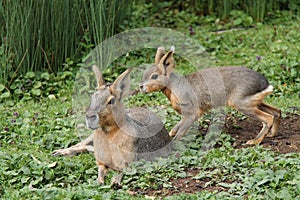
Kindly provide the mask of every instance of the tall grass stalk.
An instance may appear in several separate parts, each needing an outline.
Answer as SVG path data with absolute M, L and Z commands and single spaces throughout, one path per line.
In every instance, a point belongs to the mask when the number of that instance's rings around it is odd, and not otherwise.
M 0 26 L 1 36 L 0 41 L 0 74 L 1 82 L 7 85 L 20 74 L 24 74 L 28 71 L 42 71 L 57 72 L 63 70 L 63 64 L 67 58 L 76 59 L 80 59 L 83 53 L 84 48 L 81 44 L 84 36 L 90 37 L 90 42 L 97 44 L 107 37 L 111 36 L 116 30 L 117 25 L 121 23 L 131 3 L 116 0 L 84 0 L 60 0 L 56 1 L 52 0 L 25 0 L 21 1 L 17 0 L 0 0 Z M 3 49 L 2 55 L 1 49 Z
M 86 23 L 85 29 L 88 30 L 90 40 L 95 44 L 99 44 L 105 39 L 113 35 L 116 31 L 119 25 L 121 24 L 122 20 L 127 14 L 126 12 L 131 9 L 129 1 L 124 0 L 116 0 L 112 1 L 108 0 L 97 1 L 93 0 L 89 0 L 88 4 L 84 4 L 84 20 Z M 103 49 L 97 48 L 94 50 L 97 51 L 97 63 L 103 68 L 101 65 L 103 59 L 109 59 L 107 56 L 111 55 L 110 52 L 101 52 Z M 108 51 L 113 51 L 113 46 L 109 49 L 104 49 Z
M 273 11 L 273 1 L 271 0 L 257 0 L 249 1 L 245 0 L 241 5 L 241 8 L 248 14 L 257 22 L 261 22 L 264 20 L 265 14 L 268 10 L 266 9 L 271 9 L 268 11 Z
M 211 15 L 213 14 L 223 20 L 228 18 L 232 10 L 239 10 L 243 11 L 252 17 L 256 21 L 261 23 L 264 19 L 266 13 L 271 12 L 278 10 L 284 10 L 289 9 L 295 12 L 300 10 L 300 5 L 299 0 L 292 0 L 288 1 L 284 0 L 250 0 L 252 1 L 246 0 L 195 0 L 183 1 L 171 0 L 172 4 L 172 8 L 186 9 L 190 9 L 196 13 L 204 15 Z M 155 7 L 163 5 L 158 3 L 153 3 L 154 9 L 152 10 L 158 10 L 160 9 Z M 138 2 L 145 2 L 145 0 L 135 0 Z

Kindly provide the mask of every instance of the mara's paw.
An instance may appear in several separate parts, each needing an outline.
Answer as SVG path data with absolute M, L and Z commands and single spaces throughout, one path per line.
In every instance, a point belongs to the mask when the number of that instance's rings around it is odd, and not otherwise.
M 271 138 L 277 136 L 277 133 L 270 133 L 266 135 L 266 137 Z
M 176 132 L 172 130 L 169 132 L 169 136 L 171 137 L 175 137 L 177 132 Z
M 97 181 L 100 185 L 104 185 L 104 178 L 98 178 Z
M 259 140 L 252 139 L 252 140 L 247 141 L 246 144 L 249 145 L 259 145 L 261 141 Z
M 74 155 L 72 151 L 68 148 L 64 149 L 60 149 L 56 150 L 51 153 L 52 156 L 70 156 Z

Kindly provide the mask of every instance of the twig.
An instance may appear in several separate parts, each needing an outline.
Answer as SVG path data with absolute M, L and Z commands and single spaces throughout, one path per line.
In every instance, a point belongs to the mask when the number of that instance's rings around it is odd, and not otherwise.
M 17 74 L 18 71 L 25 58 L 26 54 L 28 53 L 28 49 L 26 49 L 26 51 L 23 56 L 18 66 L 17 67 L 17 68 L 14 72 L 10 81 L 9 82 L 9 87 L 14 79 L 16 73 Z
M 48 59 L 46 53 L 42 47 L 41 48 L 41 49 L 44 54 L 46 61 L 48 65 L 49 70 L 53 73 L 53 71 L 50 64 Z

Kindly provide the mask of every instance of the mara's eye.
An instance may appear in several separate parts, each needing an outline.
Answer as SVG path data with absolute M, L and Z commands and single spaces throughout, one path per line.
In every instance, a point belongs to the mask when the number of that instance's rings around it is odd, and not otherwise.
M 151 79 L 155 80 L 156 78 L 157 80 L 158 76 L 157 74 L 153 74 L 151 77 Z
M 112 104 L 111 105 L 115 103 L 115 98 L 113 97 L 109 100 L 108 104 Z

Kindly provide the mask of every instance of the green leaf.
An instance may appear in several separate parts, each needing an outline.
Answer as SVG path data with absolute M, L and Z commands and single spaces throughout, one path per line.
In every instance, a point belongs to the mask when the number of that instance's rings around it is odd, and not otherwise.
M 185 173 L 184 171 L 179 173 L 178 172 L 177 177 L 181 178 L 185 178 L 187 176 L 186 171 Z
M 35 180 L 31 182 L 32 185 L 36 185 L 42 181 L 43 179 L 43 177 L 39 176 L 41 177 L 39 177 Z
M 50 76 L 48 72 L 45 72 L 41 74 L 41 78 L 45 80 L 49 80 Z
M 258 182 L 257 185 L 258 186 L 262 185 L 270 181 L 270 180 L 271 179 L 267 178 L 265 179 L 264 179 Z
M 235 19 L 233 23 L 235 25 L 233 26 L 237 26 L 241 24 L 242 24 L 243 20 L 240 16 L 238 19 L 237 17 L 236 21 Z
M 169 188 L 173 187 L 173 185 L 169 183 L 163 183 L 163 187 L 165 188 Z
M 10 90 L 14 90 L 19 87 L 20 83 L 15 83 L 10 86 Z
M 295 198 L 292 198 L 291 194 L 290 193 L 287 188 L 284 188 L 280 191 L 279 192 L 278 197 L 282 199 L 288 200 L 292 199 L 291 200 Z
M 16 177 L 11 179 L 9 181 L 10 185 L 11 184 L 15 183 L 18 179 Z
M 296 192 L 299 194 L 300 194 L 300 180 L 297 185 L 295 187 Z
M 243 26 L 250 26 L 253 22 L 253 18 L 250 16 L 246 17 L 245 17 L 242 23 Z
M 222 183 L 218 183 L 217 185 L 225 188 L 231 188 L 232 186 L 232 184 L 221 182 Z
M 87 170 L 84 172 L 87 174 L 95 174 L 95 169 L 93 168 L 91 168 Z
M 24 92 L 20 89 L 15 89 L 14 92 L 14 94 L 22 94 Z
M 26 124 L 28 124 L 31 120 L 30 119 L 26 117 L 26 118 L 23 119 L 23 123 Z
M 126 175 L 130 175 L 131 176 L 137 174 L 137 170 L 134 168 L 125 168 L 124 171 Z
M 7 98 L 11 96 L 11 93 L 10 92 L 6 92 L 0 95 L 0 99 L 2 99 Z
M 0 92 L 4 90 L 5 88 L 6 87 L 2 84 L 0 84 Z
M 42 85 L 41 81 L 36 81 L 34 85 L 33 84 L 33 88 L 35 88 L 36 89 L 41 87 Z
M 35 73 L 33 72 L 27 72 L 25 76 L 25 77 L 29 78 L 33 78 L 35 75 Z
M 64 79 L 68 76 L 72 75 L 73 73 L 69 71 L 65 71 L 65 73 L 64 71 L 60 78 L 63 79 Z
M 33 89 L 32 88 L 31 93 L 36 96 L 40 96 L 41 94 L 41 90 L 39 89 Z
M 46 173 L 44 175 L 45 179 L 49 180 L 54 176 L 53 171 L 49 170 L 48 170 L 44 172 Z
M 22 184 L 29 182 L 27 181 L 31 178 L 29 177 L 24 177 L 21 179 L 21 183 L 24 183 Z

